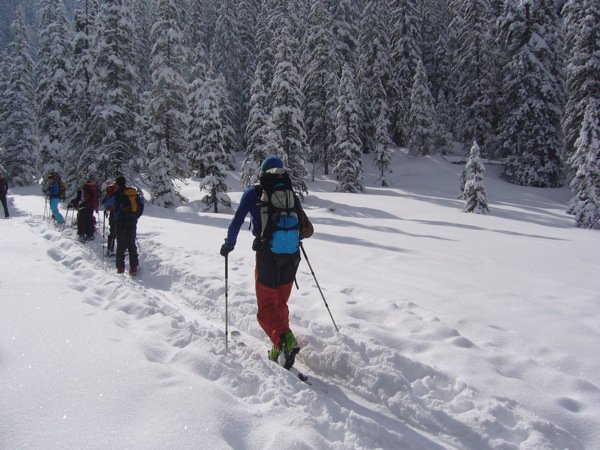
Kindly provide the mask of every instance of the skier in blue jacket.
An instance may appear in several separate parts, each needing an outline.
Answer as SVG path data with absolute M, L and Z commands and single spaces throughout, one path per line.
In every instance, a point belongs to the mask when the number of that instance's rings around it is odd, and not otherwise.
M 247 215 L 251 215 L 252 231 L 255 238 L 252 249 L 256 251 L 255 286 L 258 310 L 257 317 L 260 326 L 269 337 L 272 343 L 272 347 L 268 354 L 269 360 L 278 361 L 282 355 L 284 367 L 289 368 L 294 364 L 295 355 L 299 352 L 300 348 L 293 333 L 290 329 L 288 303 L 296 273 L 300 260 L 300 251 L 279 258 L 273 254 L 269 246 L 261 242 L 261 234 L 262 226 L 261 209 L 259 205 L 260 193 L 263 187 L 259 185 L 247 187 L 243 194 L 239 205 L 229 226 L 226 239 L 220 250 L 220 254 L 225 257 L 234 249 L 240 229 Z M 308 238 L 313 234 L 313 227 L 301 206 L 299 199 L 295 196 L 295 207 L 298 217 L 299 239 Z M 283 169 L 283 162 L 276 156 L 270 155 L 263 162 L 261 166 L 261 175 L 272 169 Z
M 48 175 L 48 193 L 52 215 L 56 222 L 56 223 L 60 224 L 64 223 L 64 218 L 60 212 L 58 206 L 60 199 L 60 179 L 55 172 L 50 172 Z

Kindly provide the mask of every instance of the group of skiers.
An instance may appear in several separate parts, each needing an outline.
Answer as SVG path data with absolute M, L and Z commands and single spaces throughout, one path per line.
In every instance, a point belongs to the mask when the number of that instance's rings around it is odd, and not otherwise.
M 84 242 L 95 239 L 96 223 L 95 213 L 98 213 L 100 204 L 104 207 L 104 221 L 108 220 L 109 230 L 107 238 L 106 256 L 115 256 L 117 272 L 121 274 L 125 272 L 125 252 L 129 253 L 129 275 L 134 276 L 138 273 L 139 261 L 136 239 L 137 235 L 137 222 L 144 210 L 144 197 L 138 189 L 126 186 L 126 178 L 122 175 L 117 176 L 114 182 L 108 184 L 101 198 L 98 188 L 92 177 L 82 173 L 79 178 L 83 180 L 81 186 L 77 189 L 75 197 L 68 203 L 67 214 L 69 210 L 77 211 L 77 234 L 80 240 Z M 56 224 L 63 224 L 65 219 L 58 209 L 59 201 L 65 199 L 65 185 L 56 171 L 50 171 L 47 176 L 47 183 L 44 189 L 50 204 L 51 215 Z M 115 253 L 115 241 L 117 249 Z
M 292 183 L 280 157 L 270 155 L 261 163 L 259 183 L 249 187 L 244 191 L 239 205 L 228 228 L 225 240 L 220 249 L 220 254 L 225 258 L 235 249 L 238 234 L 247 215 L 251 215 L 251 229 L 255 238 L 252 248 L 256 253 L 255 264 L 255 285 L 258 322 L 272 343 L 268 358 L 281 364 L 287 369 L 291 368 L 300 349 L 299 343 L 290 328 L 288 302 L 301 258 L 300 253 L 301 240 L 312 236 L 314 229 L 292 187 Z M 109 229 L 106 252 L 109 256 L 114 254 L 114 246 L 116 241 L 116 273 L 125 273 L 125 251 L 129 253 L 129 274 L 135 276 L 140 263 L 136 244 L 137 222 L 143 211 L 144 199 L 139 190 L 127 186 L 125 177 L 120 175 L 106 187 L 101 198 L 96 184 L 91 177 L 80 173 L 81 185 L 68 205 L 67 216 L 69 209 L 77 210 L 77 234 L 84 242 L 93 239 L 96 226 L 94 213 L 98 213 L 100 204 L 104 207 L 104 220 L 108 219 Z M 52 218 L 60 225 L 66 220 L 58 209 L 59 201 L 65 199 L 65 185 L 56 172 L 52 171 L 47 175 L 47 185 L 44 190 L 50 203 Z M 0 173 L 0 197 L 7 217 L 6 195 L 7 187 L 4 175 Z

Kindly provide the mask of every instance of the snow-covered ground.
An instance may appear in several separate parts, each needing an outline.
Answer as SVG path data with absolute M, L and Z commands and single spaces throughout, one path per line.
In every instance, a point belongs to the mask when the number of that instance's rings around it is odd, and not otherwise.
M 400 152 L 394 156 L 393 188 L 374 188 L 374 168 L 367 163 L 367 190 L 363 195 L 334 193 L 335 183 L 324 177 L 310 183 L 305 208 L 315 227 L 315 236 L 305 242 L 305 249 L 340 332 L 336 332 L 306 262 L 302 261 L 290 303 L 291 324 L 303 347 L 296 366 L 310 376 L 310 386 L 265 359 L 268 343 L 255 320 L 252 238 L 245 226 L 229 259 L 229 352 L 225 346 L 225 260 L 218 253 L 232 213 L 202 213 L 196 182 L 182 188 L 190 203 L 173 211 L 148 206 L 138 226 L 142 270 L 137 278 L 115 274 L 114 262 L 102 256 L 102 225 L 95 241 L 81 245 L 73 228 L 62 230 L 43 219 L 44 199 L 37 188 L 16 188 L 9 194 L 12 218 L 0 222 L 0 448 L 5 449 L 443 449 L 600 449 L 600 232 L 577 229 L 565 211 L 569 190 L 516 187 L 498 178 L 499 167 L 489 167 L 485 180 L 490 215 L 465 214 L 457 197 L 461 168 L 438 156 L 412 159 Z M 232 199 L 237 203 L 241 194 L 236 173 L 229 178 Z

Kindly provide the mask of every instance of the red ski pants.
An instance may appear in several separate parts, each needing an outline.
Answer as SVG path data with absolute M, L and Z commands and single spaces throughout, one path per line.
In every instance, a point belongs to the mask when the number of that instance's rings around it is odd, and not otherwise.
M 258 309 L 257 318 L 259 324 L 269 337 L 275 347 L 280 347 L 280 336 L 289 330 L 289 319 L 288 300 L 290 296 L 296 272 L 300 259 L 299 254 L 276 260 L 270 252 L 257 252 L 255 275 L 255 285 Z

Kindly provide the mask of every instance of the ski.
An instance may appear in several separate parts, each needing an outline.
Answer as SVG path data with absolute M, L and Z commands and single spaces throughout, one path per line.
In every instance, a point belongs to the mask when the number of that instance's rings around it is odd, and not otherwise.
M 309 377 L 297 369 L 293 367 L 288 370 L 293 373 L 303 382 L 309 385 L 313 385 L 312 384 L 309 380 Z

